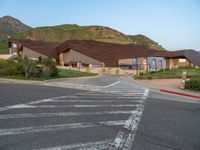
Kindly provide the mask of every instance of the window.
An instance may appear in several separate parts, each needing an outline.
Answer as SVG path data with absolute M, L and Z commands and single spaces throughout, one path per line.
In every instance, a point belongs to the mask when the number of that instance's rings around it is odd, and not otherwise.
M 186 59 L 179 59 L 179 63 L 185 63 L 186 61 Z

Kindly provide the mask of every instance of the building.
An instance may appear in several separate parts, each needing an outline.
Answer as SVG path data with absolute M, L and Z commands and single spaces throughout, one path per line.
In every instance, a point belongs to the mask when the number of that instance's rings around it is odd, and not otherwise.
M 196 66 L 200 66 L 200 57 L 199 53 L 193 50 L 166 51 L 161 51 L 149 49 L 144 47 L 132 44 L 123 45 L 119 44 L 101 42 L 85 40 L 69 40 L 59 45 L 56 49 L 57 54 L 61 65 L 67 65 L 78 66 L 81 64 L 84 66 L 95 66 L 116 67 L 120 67 L 124 69 L 134 69 L 148 71 L 154 71 L 167 68 L 171 68 L 170 69 L 188 65 Z
M 55 55 L 54 50 L 58 44 L 59 43 L 46 42 L 40 41 L 36 41 L 20 39 L 9 39 L 8 45 L 9 43 L 9 48 L 10 54 L 15 55 L 19 57 L 23 58 L 27 57 L 29 59 L 33 59 L 35 60 L 41 57 L 43 59 L 48 57 L 52 57 L 52 58 L 56 59 Z
M 19 40 L 13 39 L 9 41 L 10 53 L 18 56 L 24 58 L 25 56 L 30 59 L 37 59 L 40 57 L 44 58 L 51 57 L 57 60 L 62 66 L 81 67 L 100 68 L 104 67 L 115 68 L 119 68 L 127 70 L 148 71 L 156 71 L 161 69 L 170 68 L 168 69 L 176 68 L 182 66 L 190 65 L 200 67 L 200 55 L 197 51 L 191 50 L 167 51 L 162 51 L 154 50 L 140 46 L 132 44 L 126 44 L 126 45 L 110 43 L 102 42 L 87 40 L 69 40 L 64 42 L 60 44 L 47 42 L 26 40 Z

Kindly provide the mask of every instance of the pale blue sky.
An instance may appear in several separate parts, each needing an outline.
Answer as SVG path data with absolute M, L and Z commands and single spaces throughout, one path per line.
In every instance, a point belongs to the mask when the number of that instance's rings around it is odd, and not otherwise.
M 0 17 L 6 15 L 10 15 L 19 19 L 26 24 L 33 27 L 42 26 L 48 26 L 62 24 L 96 25 L 103 25 L 111 27 L 127 34 L 142 34 L 146 35 L 159 43 L 169 50 L 182 49 L 193 49 L 200 50 L 200 0 L 0 0 Z

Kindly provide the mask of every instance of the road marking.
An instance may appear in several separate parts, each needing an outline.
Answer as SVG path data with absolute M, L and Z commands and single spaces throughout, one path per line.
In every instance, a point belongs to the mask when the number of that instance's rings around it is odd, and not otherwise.
M 95 142 L 83 143 L 74 144 L 66 145 L 59 146 L 46 148 L 38 149 L 33 149 L 36 150 L 105 150 L 109 148 L 109 144 L 110 144 L 112 140 L 108 139 L 110 140 L 99 141 Z
M 30 109 L 45 108 L 72 108 L 70 107 L 75 108 L 86 108 L 101 107 L 137 107 L 138 105 L 142 105 L 140 104 L 124 104 L 108 105 L 32 105 L 22 104 L 20 105 L 12 106 L 12 109 Z
M 25 107 L 26 105 L 33 104 L 37 104 L 45 102 L 48 102 L 52 100 L 51 98 L 49 99 L 44 99 L 36 101 L 32 101 L 28 103 L 21 104 L 17 104 L 9 106 L 2 107 L 0 108 L 0 112 L 12 109 Z
M 0 112 L 10 110 L 10 109 L 21 108 L 24 106 L 36 104 L 44 103 L 45 102 L 49 102 L 55 99 L 67 98 L 68 96 L 59 96 L 60 97 L 55 97 L 44 99 L 33 101 L 31 101 L 27 103 L 15 104 L 16 105 L 5 106 L 0 108 Z M 69 98 L 70 97 L 75 95 L 69 95 Z
M 126 120 L 119 120 L 117 121 L 108 121 L 102 122 L 88 123 L 90 122 L 84 123 L 80 123 L 64 124 L 48 125 L 44 126 L 28 127 L 17 128 L 5 129 L 1 129 L 0 132 L 0 136 L 13 135 L 25 134 L 32 133 L 44 132 L 53 131 L 63 130 L 72 129 L 83 128 L 87 128 L 99 126 L 104 125 L 112 126 L 123 125 L 125 121 Z
M 130 114 L 133 112 L 131 111 L 104 111 L 102 112 L 69 112 L 53 113 L 43 113 L 27 114 L 12 114 L 0 115 L 0 119 L 9 119 L 24 118 L 28 118 L 43 117 L 52 117 L 57 116 L 61 117 L 70 116 L 75 116 L 90 115 L 99 115 L 114 114 Z
M 106 86 L 101 87 L 103 88 L 106 88 L 111 87 L 121 82 L 122 81 L 118 81 L 116 82 L 115 82 Z
M 145 105 L 141 105 L 136 108 L 136 109 L 130 116 L 126 121 L 124 125 L 117 135 L 113 143 L 110 147 L 110 150 L 119 150 L 117 149 L 126 150 L 131 150 L 132 146 L 132 144 L 134 140 L 136 134 L 137 128 L 142 116 L 142 114 L 144 110 Z M 149 92 L 148 88 L 147 90 L 146 88 L 145 91 L 143 95 L 145 99 L 148 96 Z M 143 101 L 145 100 L 144 98 Z
M 133 101 L 134 103 L 138 101 L 134 100 L 125 100 L 121 101 L 123 100 L 118 100 L 114 98 L 112 99 L 114 100 L 86 100 L 84 99 L 80 100 L 82 99 L 78 100 L 74 99 L 75 100 L 67 100 L 69 99 L 63 100 L 53 100 L 46 103 L 55 103 L 53 102 L 57 103 L 61 102 L 62 104 L 63 102 L 66 103 L 76 102 L 87 103 L 105 103 L 118 102 L 116 103 L 120 102 L 124 102 L 124 101 L 132 103 Z

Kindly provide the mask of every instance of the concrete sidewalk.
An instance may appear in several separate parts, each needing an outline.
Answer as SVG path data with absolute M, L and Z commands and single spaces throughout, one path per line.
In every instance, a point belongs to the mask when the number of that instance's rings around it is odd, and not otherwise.
M 175 94 L 181 96 L 193 98 L 200 99 L 200 92 L 196 91 L 186 90 L 188 89 L 182 90 L 180 87 L 181 83 L 181 79 L 154 79 L 152 80 L 134 80 L 135 83 L 138 84 L 148 87 L 151 89 L 170 94 Z

